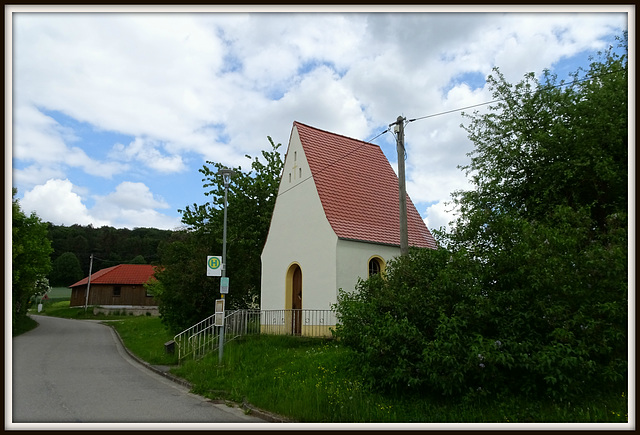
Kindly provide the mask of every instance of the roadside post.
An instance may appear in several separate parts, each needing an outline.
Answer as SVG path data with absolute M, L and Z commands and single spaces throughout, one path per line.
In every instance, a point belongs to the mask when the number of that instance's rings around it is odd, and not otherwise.
M 222 176 L 223 182 L 225 187 L 224 204 L 223 235 L 223 245 L 222 262 L 221 269 L 222 267 L 220 287 L 221 298 L 223 302 L 223 310 L 224 308 L 224 298 L 225 294 L 228 294 L 229 283 L 229 279 L 226 275 L 226 270 L 227 266 L 226 261 L 227 218 L 227 203 L 228 189 L 231 177 L 235 172 L 234 170 L 226 168 L 218 170 L 218 174 Z M 219 343 L 219 363 L 222 363 L 224 344 L 224 319 L 220 328 Z M 224 318 L 224 310 L 222 316 Z

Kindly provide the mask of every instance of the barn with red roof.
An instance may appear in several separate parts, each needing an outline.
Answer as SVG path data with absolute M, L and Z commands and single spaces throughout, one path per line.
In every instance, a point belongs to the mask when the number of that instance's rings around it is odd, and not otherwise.
M 91 274 L 91 280 L 87 277 L 70 286 L 72 290 L 70 301 L 70 306 L 84 306 L 87 300 L 87 290 L 89 286 L 88 305 L 100 307 L 111 310 L 129 311 L 136 314 L 140 314 L 144 312 L 157 312 L 157 303 L 151 294 L 149 294 L 144 286 L 153 276 L 156 267 L 151 265 L 129 264 L 121 264 L 116 266 L 105 268 Z
M 387 262 L 400 254 L 399 195 L 398 178 L 381 149 L 376 145 L 318 129 L 298 122 L 294 122 L 268 236 L 262 254 L 261 310 L 329 310 L 337 301 L 338 289 L 353 290 L 359 279 L 384 270 Z M 407 196 L 409 246 L 436 249 L 436 242 L 409 197 Z M 292 325 L 295 334 L 302 332 L 294 329 L 304 327 Z

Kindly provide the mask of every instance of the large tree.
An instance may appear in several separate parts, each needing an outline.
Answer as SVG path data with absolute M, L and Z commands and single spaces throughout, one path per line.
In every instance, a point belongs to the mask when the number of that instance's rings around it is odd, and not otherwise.
M 477 394 L 498 393 L 541 394 L 556 400 L 570 400 L 578 396 L 613 389 L 625 390 L 627 375 L 628 264 L 627 183 L 627 94 L 627 55 L 609 50 L 593 61 L 588 71 L 578 71 L 570 84 L 561 82 L 546 72 L 541 83 L 530 73 L 517 85 L 508 84 L 498 70 L 487 80 L 497 102 L 487 113 L 472 113 L 465 128 L 476 146 L 465 169 L 475 188 L 454 194 L 459 215 L 450 233 L 438 233 L 440 250 L 413 250 L 409 255 L 389 264 L 386 279 L 372 278 L 360 284 L 356 292 L 342 292 L 339 297 L 337 334 L 360 355 L 360 368 L 374 385 L 388 389 L 451 394 Z
M 160 311 L 167 324 L 173 329 L 190 326 L 213 312 L 213 301 L 219 297 L 219 278 L 206 277 L 206 256 L 222 254 L 224 201 L 225 187 L 219 172 L 224 166 L 219 162 L 208 161 L 199 171 L 203 174 L 203 186 L 206 190 L 204 194 L 212 199 L 204 205 L 193 204 L 180 211 L 183 215 L 182 221 L 189 228 L 161 247 L 161 258 L 162 270 L 156 274 L 158 281 L 153 287 L 160 305 Z M 276 144 L 268 137 L 272 149 L 261 152 L 262 159 L 246 156 L 251 162 L 249 171 L 236 167 L 228 189 L 227 245 L 226 274 L 230 279 L 229 294 L 224 298 L 229 309 L 256 307 L 259 302 L 261 274 L 261 254 L 270 224 L 280 179 L 283 162 L 278 150 L 281 144 Z
M 460 228 L 477 230 L 470 222 L 475 215 L 510 213 L 529 220 L 543 220 L 551 215 L 555 206 L 566 206 L 576 210 L 586 208 L 597 230 L 605 230 L 607 216 L 627 211 L 628 143 L 627 54 L 619 55 L 611 48 L 591 64 L 588 71 L 579 70 L 573 74 L 571 83 L 558 82 L 557 77 L 546 71 L 541 83 L 532 74 L 527 74 L 524 80 L 514 86 L 508 83 L 497 69 L 487 80 L 497 104 L 490 106 L 490 113 L 475 113 L 467 116 L 471 123 L 462 126 L 468 133 L 475 146 L 470 163 L 464 167 L 474 186 L 474 190 L 457 192 L 455 202 L 461 209 Z
M 15 325 L 17 319 L 26 316 L 29 299 L 36 295 L 45 293 L 49 289 L 47 276 L 51 269 L 50 255 L 52 251 L 50 242 L 47 236 L 47 225 L 34 213 L 28 216 L 21 210 L 19 202 L 15 199 L 16 189 L 13 189 L 12 210 L 12 302 L 13 308 L 12 325 Z
M 69 286 L 82 279 L 84 276 L 80 263 L 76 254 L 72 252 L 66 252 L 53 261 L 53 268 L 51 272 L 49 280 L 53 286 Z

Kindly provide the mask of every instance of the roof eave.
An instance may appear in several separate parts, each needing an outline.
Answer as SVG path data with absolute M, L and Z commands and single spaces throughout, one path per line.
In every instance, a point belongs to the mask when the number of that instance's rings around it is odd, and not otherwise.
M 362 243 L 373 244 L 377 245 L 395 247 L 400 248 L 400 244 L 383 242 L 368 240 L 352 238 L 342 237 L 338 237 L 339 240 L 358 242 Z M 411 245 L 410 243 L 409 247 L 413 248 L 418 247 L 416 248 L 434 249 L 436 248 L 431 248 L 428 246 L 421 246 Z

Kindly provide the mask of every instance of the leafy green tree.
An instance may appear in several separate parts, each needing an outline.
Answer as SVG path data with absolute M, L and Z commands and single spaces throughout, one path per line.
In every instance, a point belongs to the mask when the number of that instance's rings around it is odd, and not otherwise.
M 611 48 L 592 64 L 587 72 L 580 70 L 572 75 L 572 83 L 557 82 L 557 77 L 545 71 L 543 83 L 539 83 L 531 72 L 516 86 L 507 83 L 498 70 L 487 80 L 497 101 L 489 113 L 468 115 L 470 122 L 465 128 L 475 145 L 470 164 L 463 167 L 475 186 L 474 190 L 456 193 L 455 203 L 461 208 L 461 220 L 458 226 L 476 232 L 477 225 L 470 224 L 477 213 L 483 216 L 487 213 L 513 213 L 530 220 L 540 220 L 552 212 L 552 206 L 568 206 L 574 209 L 586 207 L 599 230 L 605 230 L 607 216 L 627 209 L 628 148 L 627 54 L 617 55 Z M 484 216 L 477 223 L 483 224 Z M 622 47 L 626 50 L 626 41 Z
M 158 247 L 161 241 L 167 241 L 171 235 L 172 231 L 152 228 L 118 229 L 110 227 L 93 228 L 91 225 L 87 226 L 74 225 L 69 227 L 53 225 L 49 223 L 48 235 L 51 240 L 53 249 L 52 259 L 55 263 L 58 258 L 68 252 L 74 253 L 78 259 L 83 272 L 83 276 L 87 276 L 89 272 L 90 257 L 92 253 L 101 260 L 93 263 L 93 272 L 100 269 L 117 265 L 134 259 L 142 264 L 150 264 L 159 261 Z M 143 256 L 143 261 L 138 257 Z M 52 275 L 49 280 L 54 280 Z
M 128 264 L 148 264 L 142 255 L 138 255 L 130 261 L 129 260 Z
M 163 324 L 173 333 L 177 333 L 195 324 L 209 316 L 214 312 L 215 300 L 219 298 L 219 280 L 207 279 L 205 264 L 206 256 L 210 254 L 208 245 L 203 243 L 198 234 L 190 231 L 180 231 L 175 233 L 169 241 L 161 243 L 160 252 L 162 264 L 154 275 L 156 279 L 149 282 L 146 286 L 158 303 Z M 202 261 L 193 261 L 198 259 Z
M 79 260 L 75 253 L 71 252 L 66 252 L 53 261 L 53 267 L 50 276 L 50 282 L 55 286 L 68 286 L 82 279 L 84 276 Z
M 28 216 L 20 209 L 19 201 L 15 197 L 17 191 L 14 187 L 12 203 L 12 308 L 12 326 L 16 325 L 16 320 L 26 316 L 29 299 L 34 296 L 45 293 L 49 289 L 47 277 L 52 267 L 50 257 L 52 251 L 50 242 L 47 236 L 47 225 L 41 221 L 35 213 Z
M 208 162 L 200 171 L 203 175 L 203 186 L 211 201 L 202 205 L 193 204 L 180 211 L 183 215 L 182 221 L 189 229 L 176 235 L 173 241 L 162 245 L 161 260 L 162 270 L 156 273 L 158 282 L 153 284 L 153 291 L 164 321 L 172 330 L 188 327 L 213 313 L 214 309 L 213 301 L 219 297 L 219 278 L 206 277 L 206 256 L 221 254 L 223 241 L 224 185 L 218 171 L 224 167 L 220 162 Z M 259 302 L 261 274 L 261 253 L 268 231 L 278 189 L 283 162 L 278 150 L 281 144 L 276 144 L 268 137 L 271 147 L 269 151 L 262 151 L 262 160 L 246 156 L 251 162 L 251 169 L 245 173 L 240 166 L 236 168 L 228 189 L 227 220 L 227 267 L 226 274 L 230 279 L 229 294 L 225 296 L 227 308 L 232 309 L 255 307 Z
M 475 145 L 470 164 L 464 167 L 475 189 L 456 193 L 453 199 L 460 213 L 450 233 L 436 232 L 442 247 L 436 250 L 412 250 L 409 256 L 389 263 L 385 280 L 376 276 L 360 283 L 355 292 L 340 292 L 337 308 L 340 324 L 335 333 L 356 351 L 358 365 L 373 385 L 386 390 L 453 395 L 514 394 L 537 395 L 566 401 L 581 395 L 626 388 L 628 344 L 627 97 L 627 57 L 609 50 L 592 63 L 585 76 L 575 75 L 572 84 L 559 83 L 547 72 L 542 84 L 530 73 L 514 87 L 497 71 L 488 80 L 498 102 L 488 114 L 473 113 L 466 128 Z

